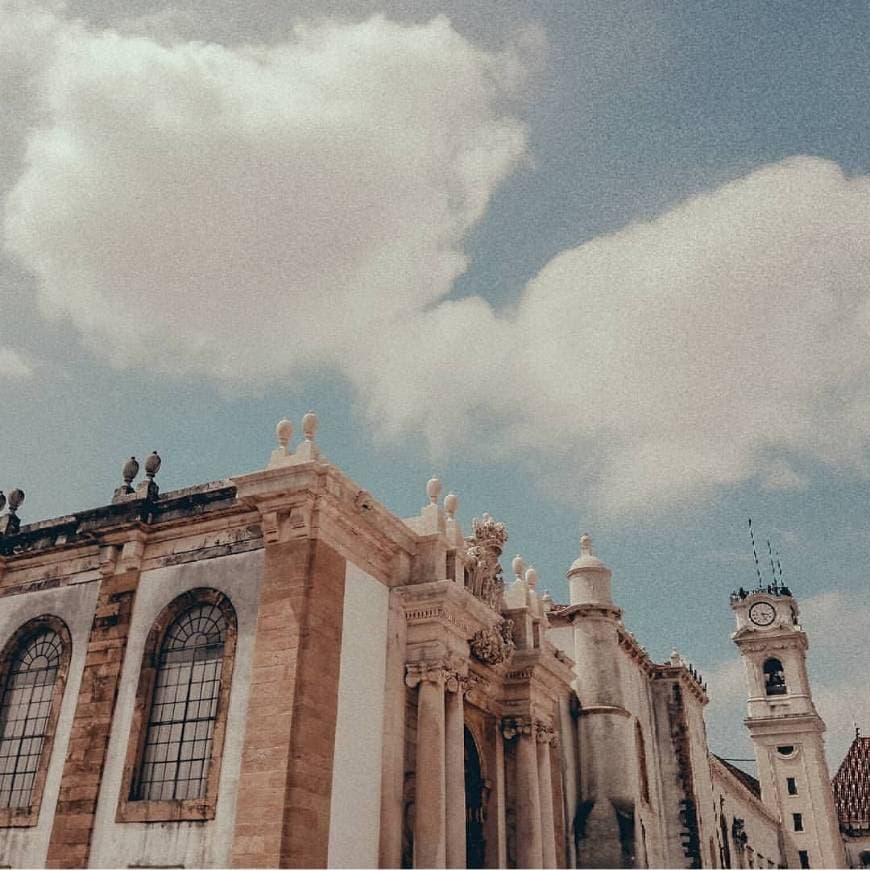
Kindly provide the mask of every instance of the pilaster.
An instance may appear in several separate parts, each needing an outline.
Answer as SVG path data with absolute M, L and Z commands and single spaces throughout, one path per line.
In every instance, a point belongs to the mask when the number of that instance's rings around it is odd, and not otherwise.
M 248 867 L 325 867 L 327 860 L 336 716 L 337 711 L 346 562 L 319 529 L 316 476 L 305 481 L 316 486 L 295 491 L 286 486 L 296 476 L 310 470 L 300 467 L 282 470 L 288 478 L 270 474 L 267 482 L 279 489 L 266 488 L 260 475 L 239 482 L 240 496 L 259 509 L 266 544 L 239 789 L 232 858 L 232 865 Z
M 144 530 L 125 532 L 119 543 L 103 546 L 100 564 L 101 582 L 84 664 L 75 713 L 71 729 L 46 860 L 46 867 L 87 867 L 97 806 L 132 615 L 145 539 Z

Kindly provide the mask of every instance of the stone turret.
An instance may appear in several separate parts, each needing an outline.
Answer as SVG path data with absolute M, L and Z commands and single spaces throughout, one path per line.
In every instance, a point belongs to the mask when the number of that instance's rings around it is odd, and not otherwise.
M 633 719 L 624 706 L 619 664 L 621 656 L 619 637 L 622 611 L 613 603 L 611 583 L 612 572 L 594 553 L 590 536 L 585 532 L 580 539 L 580 554 L 567 573 L 570 591 L 569 613 L 573 630 L 576 680 L 575 687 L 581 705 L 580 747 L 596 747 L 595 754 L 581 754 L 581 791 L 575 826 L 578 834 L 578 867 L 622 868 L 634 849 L 632 829 L 634 816 L 635 777 L 633 763 L 635 752 Z

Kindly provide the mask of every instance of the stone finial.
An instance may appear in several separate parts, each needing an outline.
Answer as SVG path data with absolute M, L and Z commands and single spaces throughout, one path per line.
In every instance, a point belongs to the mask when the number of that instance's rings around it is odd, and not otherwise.
M 588 532 L 582 532 L 580 539 L 580 550 L 582 555 L 594 556 L 594 553 L 592 539 Z
M 145 465 L 145 470 L 147 478 L 152 482 L 161 466 L 161 459 L 156 450 L 155 450 L 146 458 Z
M 25 497 L 24 491 L 18 488 L 14 488 L 8 495 L 8 505 L 9 513 L 14 516 L 16 513 L 18 508 L 23 504 Z
M 522 580 L 526 570 L 526 564 L 521 555 L 516 555 L 512 561 L 512 570 L 513 570 L 517 580 Z
M 289 444 L 293 434 L 293 423 L 284 417 L 276 426 L 276 435 L 279 449 L 281 449 L 285 455 L 289 452 Z
M 303 435 L 306 441 L 313 442 L 319 427 L 319 419 L 316 413 L 310 411 L 303 416 L 302 421 L 302 427 Z
M 447 515 L 450 519 L 454 519 L 459 506 L 459 497 L 452 493 L 449 493 L 444 499 L 444 509 Z
M 123 481 L 121 485 L 116 488 L 113 494 L 112 502 L 117 503 L 123 501 L 128 497 L 135 493 L 132 483 L 139 471 L 140 466 L 135 456 L 131 456 L 124 464 L 122 468 L 122 475 Z
M 8 511 L 4 515 L 0 516 L 0 537 L 16 534 L 20 527 L 20 521 L 16 513 L 17 510 L 24 501 L 25 495 L 23 491 L 16 488 L 9 493 L 8 500 Z M 4 497 L 0 503 L 0 509 L 7 502 Z
M 525 580 L 531 590 L 536 592 L 538 580 L 538 574 L 534 567 L 529 567 L 525 573 Z
M 319 427 L 319 419 L 316 413 L 312 412 L 307 412 L 302 419 L 302 432 L 305 440 L 299 446 L 294 456 L 299 461 L 303 462 L 317 460 L 319 457 L 319 449 L 315 442 L 315 437 Z
M 670 657 L 670 664 L 673 666 L 679 666 L 683 663 L 681 657 L 676 648 L 673 648 Z
M 132 456 L 126 461 L 122 469 L 122 475 L 125 487 L 127 488 L 127 492 L 132 492 L 132 483 L 139 471 L 140 466 L 134 455 Z
M 439 478 L 433 476 L 427 481 L 426 488 L 426 493 L 430 504 L 435 504 L 437 501 L 442 491 L 442 484 Z
M 159 489 L 154 479 L 161 466 L 161 459 L 155 449 L 145 460 L 145 467 L 146 479 L 140 482 L 135 491 L 137 498 L 143 499 L 156 500 L 159 494 Z

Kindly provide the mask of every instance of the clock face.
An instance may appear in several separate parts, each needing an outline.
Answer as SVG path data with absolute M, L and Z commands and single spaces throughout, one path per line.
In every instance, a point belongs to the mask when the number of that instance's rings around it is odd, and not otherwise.
M 760 626 L 769 626 L 774 620 L 776 612 L 772 605 L 766 602 L 757 602 L 750 607 L 749 616 L 753 623 Z

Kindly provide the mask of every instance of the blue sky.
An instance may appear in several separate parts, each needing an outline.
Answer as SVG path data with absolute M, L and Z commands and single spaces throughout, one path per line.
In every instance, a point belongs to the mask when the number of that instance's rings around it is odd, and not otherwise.
M 868 8 L 860 3 L 478 3 L 249 3 L 138 3 L 0 4 L 2 253 L 0 257 L 0 487 L 26 489 L 26 522 L 108 502 L 125 456 L 161 450 L 163 489 L 224 477 L 265 463 L 277 419 L 318 410 L 322 451 L 400 516 L 417 512 L 432 472 L 461 497 L 463 523 L 487 510 L 509 525 L 508 557 L 521 552 L 558 600 L 583 527 L 611 567 L 627 624 L 658 660 L 676 646 L 706 674 L 717 697 L 707 717 L 712 745 L 726 756 L 748 756 L 727 593 L 755 579 L 745 517 L 780 551 L 786 579 L 803 604 L 812 671 L 833 757 L 840 760 L 856 720 L 870 730 L 866 640 L 870 626 L 867 446 L 870 439 L 870 197 Z

